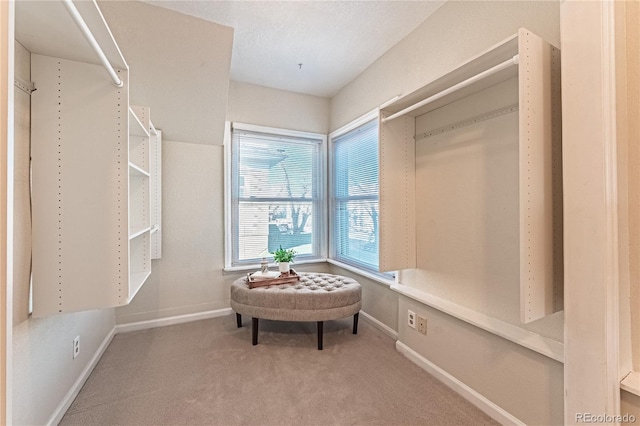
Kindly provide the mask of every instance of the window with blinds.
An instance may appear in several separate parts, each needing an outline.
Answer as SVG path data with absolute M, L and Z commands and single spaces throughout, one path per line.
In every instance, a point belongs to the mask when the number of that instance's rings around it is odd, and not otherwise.
M 331 237 L 333 257 L 337 260 L 362 268 L 377 271 L 378 267 L 379 242 L 378 237 L 379 192 L 378 175 L 378 120 L 373 120 L 332 139 L 332 206 L 334 210 Z
M 284 131 L 282 135 L 270 127 L 266 132 L 246 130 L 235 125 L 232 129 L 231 164 L 231 186 L 232 266 L 257 263 L 262 257 L 270 258 L 277 248 L 294 249 L 297 253 L 296 260 L 321 257 L 321 232 L 324 204 L 322 183 L 324 179 L 322 149 L 324 139 L 321 135 L 306 134 Z

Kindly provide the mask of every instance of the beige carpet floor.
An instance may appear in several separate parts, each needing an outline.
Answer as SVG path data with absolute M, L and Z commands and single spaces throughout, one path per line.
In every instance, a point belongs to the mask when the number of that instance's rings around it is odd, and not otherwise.
M 374 425 L 493 425 L 497 423 L 396 351 L 393 339 L 361 319 L 357 336 L 351 333 L 352 319 L 326 322 L 324 326 L 324 351 L 316 350 L 316 323 L 290 323 L 261 320 L 259 345 L 251 346 L 251 319 L 243 317 L 243 328 L 237 329 L 235 315 L 172 326 L 116 335 L 76 399 L 61 421 L 61 425 Z

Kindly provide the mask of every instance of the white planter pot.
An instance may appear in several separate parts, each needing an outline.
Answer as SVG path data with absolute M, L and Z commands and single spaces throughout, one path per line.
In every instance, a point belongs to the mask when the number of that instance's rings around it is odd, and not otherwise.
M 290 270 L 290 263 L 288 262 L 280 262 L 279 265 L 279 271 L 282 273 L 288 273 Z

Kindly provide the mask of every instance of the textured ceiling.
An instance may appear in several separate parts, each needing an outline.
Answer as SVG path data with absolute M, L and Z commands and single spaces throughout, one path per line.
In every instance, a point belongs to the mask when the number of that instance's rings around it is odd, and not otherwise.
M 325 97 L 331 97 L 389 49 L 412 31 L 440 6 L 444 1 L 233 1 L 165 1 L 150 0 L 146 2 L 235 28 L 231 70 L 231 79 L 279 89 Z

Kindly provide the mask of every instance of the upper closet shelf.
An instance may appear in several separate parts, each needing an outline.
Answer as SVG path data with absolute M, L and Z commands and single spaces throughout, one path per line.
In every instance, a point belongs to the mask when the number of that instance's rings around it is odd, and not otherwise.
M 400 116 L 405 115 L 416 117 L 439 108 L 466 97 L 506 80 L 518 76 L 519 52 L 518 33 L 467 61 L 458 67 L 415 91 L 385 106 L 384 110 L 389 115 L 382 121 L 390 121 Z
M 15 2 L 15 36 L 25 48 L 32 53 L 96 65 L 103 65 L 102 60 L 90 45 L 80 28 L 73 18 L 69 8 L 77 10 L 87 25 L 109 64 L 116 69 L 128 69 L 128 66 L 117 45 L 95 1 L 19 1 Z

